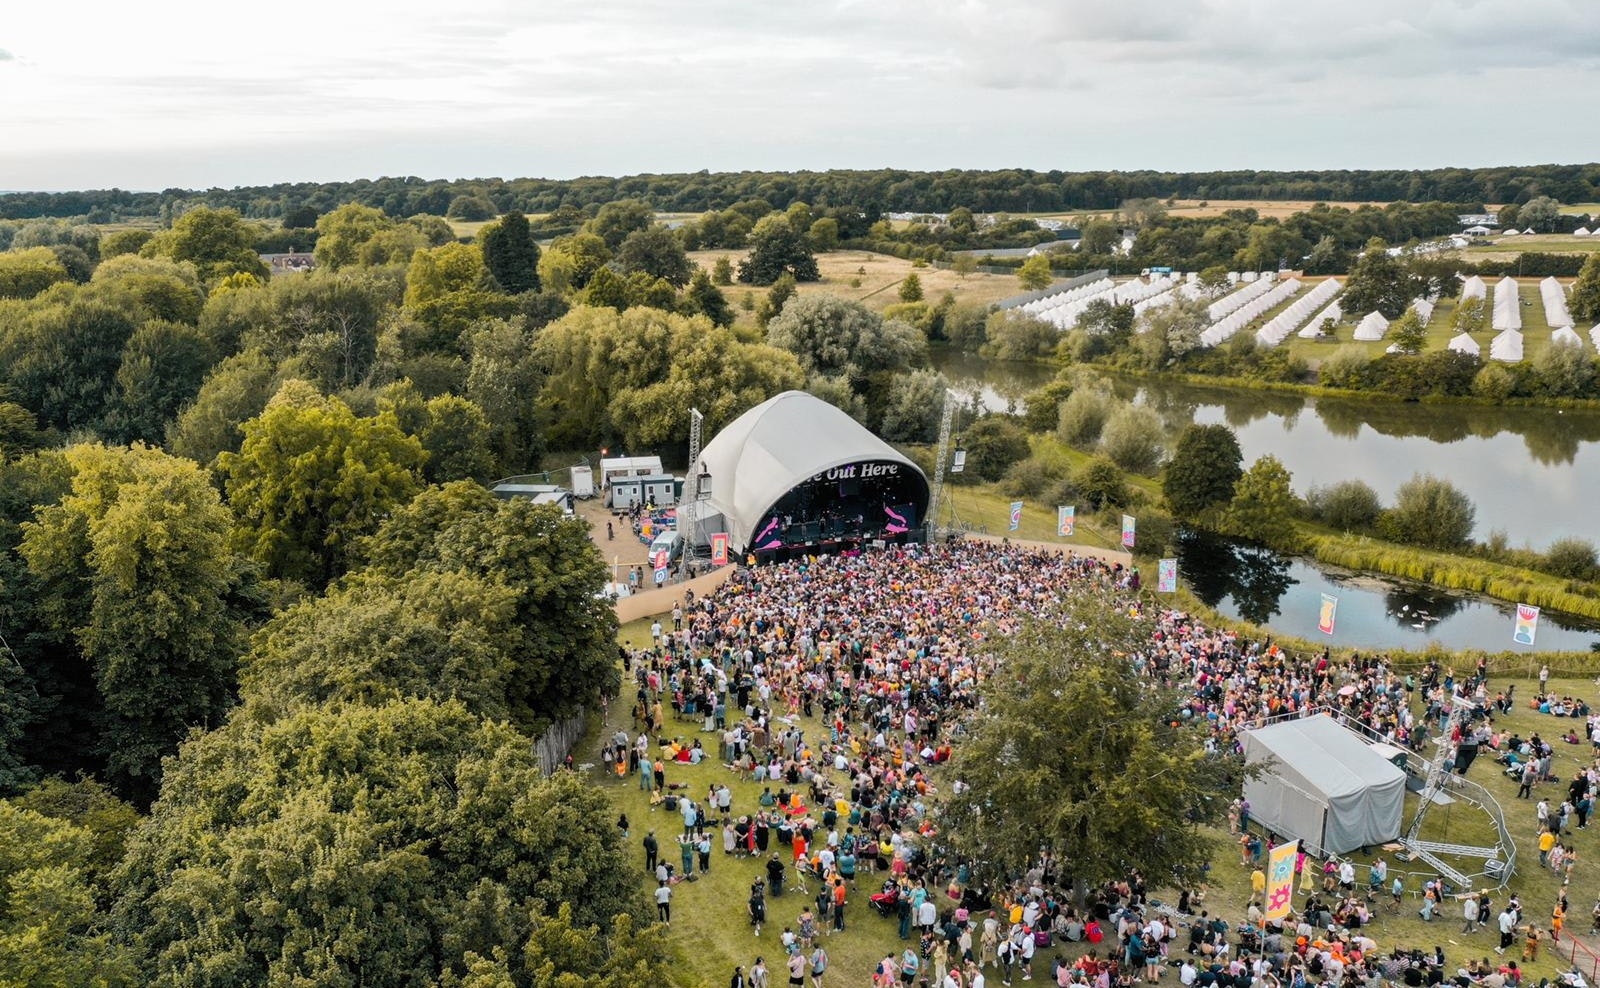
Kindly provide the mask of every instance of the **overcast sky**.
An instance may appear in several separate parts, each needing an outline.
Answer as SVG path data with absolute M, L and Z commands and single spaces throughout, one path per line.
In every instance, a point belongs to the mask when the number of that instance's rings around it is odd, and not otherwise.
M 208 187 L 401 175 L 454 178 L 755 169 L 1021 167 L 1066 169 L 1366 168 L 1590 161 L 1600 157 L 1593 105 L 1600 88 L 1600 4 L 1592 0 L 854 0 L 318 0 L 240 5 L 198 0 L 57 2 L 11 3 L 0 20 L 0 189 Z

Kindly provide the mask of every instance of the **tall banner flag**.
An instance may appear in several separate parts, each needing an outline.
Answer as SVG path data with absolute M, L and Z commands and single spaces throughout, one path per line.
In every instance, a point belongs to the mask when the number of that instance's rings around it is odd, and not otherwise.
M 1290 912 L 1292 905 L 1294 870 L 1299 841 L 1293 840 L 1273 848 L 1269 854 L 1265 917 L 1269 921 L 1283 918 Z
M 712 565 L 719 567 L 727 565 L 729 560 L 729 536 L 725 533 L 714 533 L 709 537 Z
M 1020 501 L 1011 502 L 1010 508 L 1009 525 L 1009 531 L 1015 531 L 1019 530 L 1022 511 L 1024 502 Z
M 1324 593 L 1321 597 L 1319 617 L 1317 626 L 1320 633 L 1332 635 L 1334 631 L 1338 600 L 1336 596 Z
M 1058 507 L 1058 537 L 1066 538 L 1074 536 L 1075 526 L 1075 506 L 1063 505 Z
M 1158 592 L 1168 593 L 1175 592 L 1177 588 L 1177 559 L 1160 559 L 1158 563 L 1158 577 L 1157 588 Z
M 1513 641 L 1517 643 L 1532 646 L 1535 641 L 1540 608 L 1524 604 L 1517 605 L 1513 637 Z
M 1135 520 L 1133 516 L 1127 515 L 1122 515 L 1122 522 L 1121 545 L 1125 548 L 1130 549 L 1134 548 L 1135 542 Z

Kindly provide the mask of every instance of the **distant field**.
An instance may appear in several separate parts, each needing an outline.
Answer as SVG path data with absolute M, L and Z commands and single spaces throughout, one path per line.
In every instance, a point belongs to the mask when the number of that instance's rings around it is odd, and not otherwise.
M 1534 234 L 1515 236 L 1501 236 L 1486 244 L 1472 246 L 1464 252 L 1469 256 L 1476 254 L 1517 255 L 1526 252 L 1565 253 L 1585 253 L 1600 251 L 1600 237 L 1575 237 L 1569 234 Z
M 856 250 L 839 250 L 816 255 L 823 280 L 798 286 L 801 294 L 824 292 L 861 302 L 876 311 L 899 302 L 899 287 L 909 273 L 915 272 L 921 282 L 925 301 L 936 301 L 948 290 L 957 300 L 988 304 L 1022 292 L 1016 276 L 975 273 L 963 277 L 952 271 L 930 267 L 914 268 L 911 262 L 888 255 Z M 744 252 L 718 249 L 689 253 L 690 260 L 710 271 L 718 257 L 727 256 L 736 268 Z M 737 283 L 722 290 L 737 307 L 745 291 L 754 291 L 757 298 L 766 290 Z

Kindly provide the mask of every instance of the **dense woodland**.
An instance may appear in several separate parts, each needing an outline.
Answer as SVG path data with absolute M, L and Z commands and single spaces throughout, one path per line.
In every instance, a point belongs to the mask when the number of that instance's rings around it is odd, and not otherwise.
M 900 170 L 797 172 L 726 172 L 567 179 L 473 179 L 446 181 L 401 177 L 331 183 L 285 183 L 268 187 L 150 192 L 111 190 L 56 193 L 22 193 L 0 196 L 0 218 L 89 216 L 97 222 L 155 214 L 178 203 L 234 209 L 250 218 L 280 218 L 298 207 L 324 212 L 350 202 L 384 209 L 390 215 L 444 214 L 458 197 L 484 197 L 497 212 L 545 213 L 564 206 L 581 209 L 629 198 L 641 199 L 663 213 L 720 210 L 742 200 L 762 199 L 783 210 L 796 201 L 824 207 L 847 205 L 877 211 L 948 211 L 962 206 L 978 212 L 1047 212 L 1115 209 L 1127 200 L 1152 198 L 1471 203 L 1520 204 L 1543 194 L 1565 202 L 1600 202 L 1600 164 L 1364 171 L 1074 172 L 1019 169 L 924 172 Z

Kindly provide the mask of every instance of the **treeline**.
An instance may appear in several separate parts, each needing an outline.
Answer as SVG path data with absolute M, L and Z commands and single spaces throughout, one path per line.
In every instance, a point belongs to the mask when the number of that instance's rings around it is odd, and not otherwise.
M 868 211 L 946 212 L 962 206 L 978 212 L 1047 212 L 1115 209 L 1127 200 L 1151 198 L 1409 202 L 1522 203 L 1542 195 L 1568 202 L 1600 201 L 1600 163 L 1407 170 L 1220 171 L 1216 172 L 977 170 L 913 171 L 892 169 L 779 172 L 711 172 L 613 177 L 428 180 L 416 177 L 389 177 L 348 182 L 294 183 L 227 189 L 130 192 L 119 189 L 57 193 L 21 192 L 0 196 L 0 218 L 88 216 L 95 222 L 156 214 L 178 202 L 234 209 L 251 218 L 275 218 L 302 206 L 323 212 L 351 202 L 381 208 L 391 216 L 444 215 L 459 197 L 483 197 L 498 211 L 549 212 L 564 206 L 583 209 L 627 198 L 641 199 L 658 211 L 695 212 L 724 209 L 741 200 L 762 199 L 781 209 L 798 200 L 822 207 L 855 206 Z

